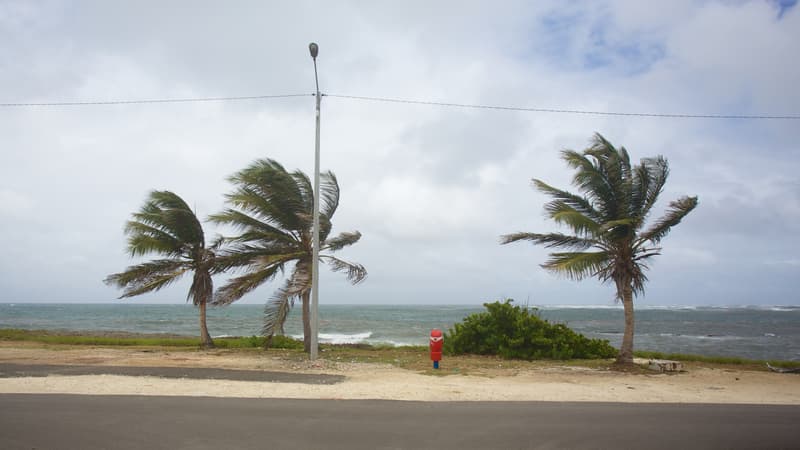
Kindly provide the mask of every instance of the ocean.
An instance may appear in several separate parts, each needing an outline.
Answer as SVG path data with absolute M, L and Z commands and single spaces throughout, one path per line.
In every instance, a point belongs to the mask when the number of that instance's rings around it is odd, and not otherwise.
M 800 307 L 795 306 L 773 307 L 645 307 L 636 310 L 635 349 L 755 359 L 800 361 Z M 110 304 L 48 304 L 0 303 L 0 328 L 88 331 L 119 331 L 143 333 L 166 333 L 191 336 L 198 336 L 198 312 L 192 305 Z M 401 345 L 427 345 L 430 329 L 437 328 L 446 330 L 470 314 L 484 311 L 483 306 L 361 305 L 320 305 L 320 342 L 335 343 L 359 343 Z M 622 307 L 540 306 L 537 310 L 543 319 L 564 324 L 588 337 L 606 339 L 614 346 L 619 347 L 624 327 Z M 209 309 L 207 323 L 212 337 L 259 335 L 263 310 L 261 305 L 235 305 Z M 295 307 L 286 325 L 286 334 L 302 338 L 300 307 Z

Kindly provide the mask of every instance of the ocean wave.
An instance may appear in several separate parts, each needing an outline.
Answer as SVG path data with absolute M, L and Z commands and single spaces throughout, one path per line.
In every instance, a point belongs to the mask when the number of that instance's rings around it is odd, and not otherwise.
M 643 305 L 641 306 L 637 306 L 636 309 L 639 310 L 674 311 L 694 311 L 699 309 L 699 306 L 687 305 Z
M 743 336 L 721 335 L 710 334 L 706 335 L 693 335 L 677 334 L 661 333 L 660 336 L 663 337 L 672 337 L 680 339 L 695 340 L 704 341 L 702 340 L 719 341 L 736 340 L 747 339 Z
M 657 305 L 637 304 L 634 309 L 639 310 L 672 311 L 712 311 L 745 310 L 771 311 L 780 312 L 793 312 L 800 311 L 800 306 L 794 305 Z M 541 310 L 568 310 L 573 309 L 577 310 L 581 309 L 592 310 L 610 310 L 623 309 L 623 305 L 619 304 L 595 305 L 557 305 L 550 304 L 546 305 L 529 305 L 529 308 L 535 308 Z
M 529 308 L 534 308 L 542 310 L 548 310 L 571 309 L 621 309 L 624 307 L 620 304 L 621 305 L 528 305 Z
M 424 342 L 419 342 L 399 341 L 387 340 L 378 340 L 369 343 L 374 344 L 379 344 L 388 345 L 393 347 L 416 346 L 421 346 L 428 345 Z
M 356 344 L 363 343 L 372 336 L 373 332 L 364 332 L 362 333 L 349 334 L 331 333 L 319 333 L 318 338 L 320 343 L 337 344 Z M 300 335 L 293 335 L 290 337 L 300 340 L 304 339 L 301 333 Z
M 770 311 L 783 312 L 794 312 L 800 310 L 800 307 L 794 306 L 773 306 L 769 307 L 765 307 Z

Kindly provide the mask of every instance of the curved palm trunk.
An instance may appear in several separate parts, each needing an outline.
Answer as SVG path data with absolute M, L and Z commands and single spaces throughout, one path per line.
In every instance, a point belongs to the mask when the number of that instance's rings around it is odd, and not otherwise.
M 310 290 L 305 290 L 302 294 L 302 318 L 303 322 L 304 342 L 304 350 L 306 353 L 310 353 L 311 347 L 311 336 L 310 313 Z
M 634 318 L 633 291 L 630 282 L 623 282 L 621 285 L 621 296 L 624 308 L 625 326 L 622 344 L 617 359 L 617 363 L 626 365 L 633 364 L 633 351 L 634 329 Z
M 200 318 L 201 340 L 201 346 L 205 348 L 213 348 L 214 346 L 213 340 L 211 338 L 207 328 L 206 319 L 206 302 L 202 301 L 199 305 L 200 311 Z

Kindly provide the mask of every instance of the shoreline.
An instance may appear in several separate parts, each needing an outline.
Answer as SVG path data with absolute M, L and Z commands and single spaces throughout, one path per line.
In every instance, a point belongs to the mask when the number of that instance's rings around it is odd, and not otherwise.
M 643 304 L 637 308 L 641 313 L 637 318 L 636 350 L 662 352 L 667 359 L 675 359 L 674 354 L 753 360 L 800 362 L 800 335 L 795 324 L 800 309 L 791 306 L 750 308 L 732 304 L 724 307 L 664 308 Z M 40 304 L 36 307 L 21 303 L 12 308 L 0 304 L 2 327 L 13 328 L 55 330 L 79 334 L 110 335 L 120 330 L 130 334 L 166 333 L 191 339 L 198 335 L 197 312 L 191 304 L 166 305 L 122 302 L 107 305 L 83 304 Z M 321 343 L 363 343 L 377 346 L 410 344 L 426 346 L 430 329 L 447 329 L 467 315 L 484 310 L 467 305 L 373 305 L 356 308 L 352 305 L 323 305 L 320 334 L 329 333 Z M 608 340 L 613 346 L 620 347 L 622 332 L 622 315 L 608 308 L 587 308 L 583 305 L 553 305 L 538 312 L 553 323 L 562 323 L 588 337 Z M 208 318 L 209 331 L 216 340 L 226 336 L 248 336 L 261 334 L 260 305 L 240 304 L 210 310 Z M 293 336 L 303 335 L 299 318 L 295 313 L 287 323 L 286 333 Z
M 311 385 L 293 381 L 263 382 L 208 379 L 161 378 L 152 376 L 92 375 L 51 375 L 44 377 L 0 378 L 0 393 L 107 395 L 159 395 L 250 398 L 339 399 L 372 399 L 438 402 L 445 401 L 523 401 L 661 403 L 715 403 L 800 405 L 800 376 L 719 365 L 688 364 L 685 372 L 675 374 L 647 373 L 622 373 L 574 362 L 569 364 L 552 361 L 532 363 L 485 358 L 480 361 L 486 368 L 466 374 L 458 372 L 459 358 L 444 359 L 440 372 L 425 368 L 428 361 L 420 361 L 417 369 L 400 368 L 386 363 L 358 362 L 331 354 L 312 362 L 296 352 L 280 351 L 210 350 L 151 348 L 79 347 L 0 341 L 0 362 L 11 364 L 55 364 L 106 367 L 152 367 L 221 369 L 283 373 L 291 380 L 292 373 L 341 376 L 342 382 L 323 385 Z

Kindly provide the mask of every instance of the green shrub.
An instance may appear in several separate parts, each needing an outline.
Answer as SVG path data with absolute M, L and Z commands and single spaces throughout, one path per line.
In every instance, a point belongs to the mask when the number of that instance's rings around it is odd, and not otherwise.
M 444 340 L 444 351 L 448 354 L 464 354 L 497 355 L 507 359 L 522 359 L 526 360 L 543 359 L 591 359 L 610 358 L 616 356 L 617 350 L 609 344 L 607 340 L 590 339 L 573 331 L 563 324 L 552 324 L 525 308 L 512 305 L 513 300 L 508 299 L 503 302 L 484 303 L 488 311 L 470 315 L 448 332 Z

